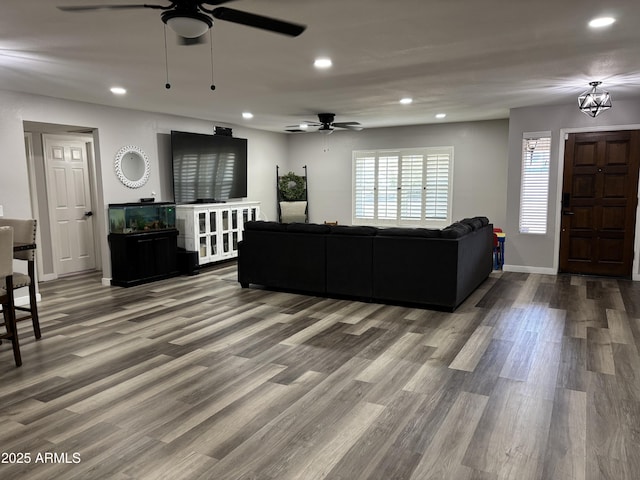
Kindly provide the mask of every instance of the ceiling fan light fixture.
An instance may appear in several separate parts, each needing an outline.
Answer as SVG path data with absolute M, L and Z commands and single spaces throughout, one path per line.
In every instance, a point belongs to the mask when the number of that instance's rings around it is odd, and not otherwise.
M 213 25 L 213 20 L 208 16 L 199 12 L 166 11 L 161 16 L 162 21 L 167 25 L 178 35 L 185 38 L 198 38 L 207 32 Z
M 578 105 L 580 110 L 584 113 L 594 118 L 602 112 L 611 108 L 612 106 L 611 98 L 609 92 L 601 89 L 597 88 L 602 82 L 598 81 L 595 81 L 588 83 L 592 86 L 591 90 L 582 93 L 578 98 Z

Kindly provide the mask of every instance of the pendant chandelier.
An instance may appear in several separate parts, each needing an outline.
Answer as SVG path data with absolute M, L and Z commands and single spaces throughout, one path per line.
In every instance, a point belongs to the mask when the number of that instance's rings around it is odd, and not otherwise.
M 592 89 L 581 94 L 578 98 L 578 105 L 580 110 L 584 113 L 592 117 L 595 117 L 604 111 L 610 109 L 612 105 L 611 98 L 608 92 L 601 89 L 597 88 L 602 82 L 598 81 L 593 81 L 589 83 L 592 87 Z

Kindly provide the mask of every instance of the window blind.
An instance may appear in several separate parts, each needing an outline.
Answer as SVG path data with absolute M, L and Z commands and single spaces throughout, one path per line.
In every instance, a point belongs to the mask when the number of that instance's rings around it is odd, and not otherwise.
M 548 195 L 551 148 L 551 132 L 536 133 L 524 134 L 522 144 L 522 165 L 521 192 L 519 220 L 519 233 L 534 234 L 547 234 Z

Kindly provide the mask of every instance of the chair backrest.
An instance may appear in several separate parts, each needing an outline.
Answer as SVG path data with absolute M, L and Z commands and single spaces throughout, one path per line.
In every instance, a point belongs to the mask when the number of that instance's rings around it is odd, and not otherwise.
M 0 277 L 6 277 L 13 274 L 13 227 L 3 226 L 5 227 L 0 227 Z
M 0 217 L 0 227 L 8 226 L 13 228 L 13 232 L 14 242 L 29 244 L 36 242 L 36 229 L 37 223 L 35 219 L 16 219 Z M 35 257 L 35 250 L 32 249 L 15 252 L 13 258 L 21 260 L 33 261 Z

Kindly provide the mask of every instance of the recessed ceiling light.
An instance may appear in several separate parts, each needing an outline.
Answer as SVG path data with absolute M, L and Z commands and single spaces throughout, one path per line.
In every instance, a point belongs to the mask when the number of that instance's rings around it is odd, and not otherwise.
M 600 28 L 612 25 L 616 20 L 612 17 L 598 17 L 600 18 L 595 18 L 590 21 L 588 25 L 593 28 Z
M 439 113 L 435 115 L 436 118 L 441 119 L 442 119 L 446 117 L 446 113 Z
M 323 58 L 317 58 L 314 62 L 314 66 L 317 68 L 322 69 L 326 69 L 331 67 L 332 65 L 332 61 L 331 59 L 326 57 L 321 57 Z
M 123 95 L 127 93 L 127 91 L 125 88 L 121 87 L 113 87 L 109 90 L 114 94 L 119 95 Z
M 399 102 L 404 105 L 407 105 L 412 103 L 413 101 L 413 99 L 408 97 L 404 97 L 406 98 L 402 98 Z
M 251 119 L 255 116 L 250 112 L 243 112 L 242 115 L 243 118 L 246 119 Z

